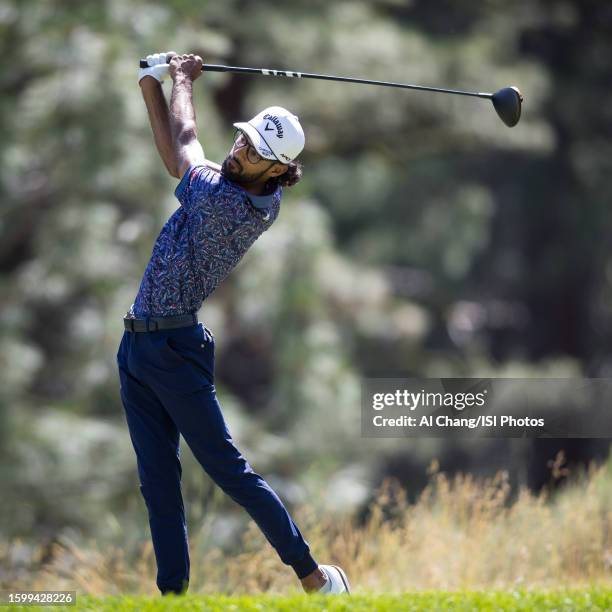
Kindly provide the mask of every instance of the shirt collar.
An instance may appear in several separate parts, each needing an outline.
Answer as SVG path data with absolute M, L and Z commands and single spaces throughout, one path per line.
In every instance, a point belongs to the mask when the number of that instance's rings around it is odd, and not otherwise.
M 266 210 L 272 208 L 273 202 L 276 192 L 266 195 L 254 195 L 247 192 L 247 196 L 254 207 L 261 210 Z

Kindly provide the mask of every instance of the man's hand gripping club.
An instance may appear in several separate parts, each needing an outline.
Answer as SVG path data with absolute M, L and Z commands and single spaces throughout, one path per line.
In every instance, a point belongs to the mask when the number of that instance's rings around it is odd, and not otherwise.
M 198 78 L 202 73 L 201 69 L 203 64 L 202 57 L 192 54 L 177 55 L 173 50 L 168 52 L 151 54 L 146 56 L 146 60 L 149 65 L 147 68 L 140 68 L 138 74 L 138 83 L 146 76 L 152 77 L 162 84 L 169 74 L 174 82 L 177 77 L 187 76 L 192 81 Z
M 169 73 L 169 62 L 172 57 L 177 55 L 175 52 L 170 51 L 170 52 L 150 54 L 145 57 L 149 67 L 145 68 L 140 68 L 138 74 L 138 80 L 139 84 L 144 77 L 149 76 L 161 83 L 166 79 Z

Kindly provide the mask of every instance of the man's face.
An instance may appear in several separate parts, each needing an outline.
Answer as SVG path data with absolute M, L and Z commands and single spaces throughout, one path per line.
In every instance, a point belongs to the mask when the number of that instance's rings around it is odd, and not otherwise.
M 223 162 L 221 170 L 222 174 L 229 180 L 240 185 L 248 185 L 270 177 L 274 175 L 276 171 L 268 172 L 276 166 L 278 162 L 262 158 L 257 152 L 250 141 L 244 133 L 239 130 L 236 135 L 234 143 L 228 155 Z

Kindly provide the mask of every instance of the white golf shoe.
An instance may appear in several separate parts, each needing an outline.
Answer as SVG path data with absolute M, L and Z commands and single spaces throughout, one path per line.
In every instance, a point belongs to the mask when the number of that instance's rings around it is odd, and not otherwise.
M 325 574 L 327 578 L 327 582 L 319 591 L 319 593 L 326 594 L 339 594 L 343 593 L 350 594 L 350 587 L 348 579 L 344 571 L 340 567 L 332 565 L 319 565 L 319 567 Z

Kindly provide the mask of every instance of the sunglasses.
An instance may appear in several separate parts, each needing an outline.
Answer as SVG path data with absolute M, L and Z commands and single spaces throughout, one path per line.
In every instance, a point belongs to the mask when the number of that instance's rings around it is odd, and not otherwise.
M 242 130 L 238 129 L 235 134 L 233 148 L 238 148 L 247 147 L 246 152 L 246 156 L 248 161 L 252 164 L 256 164 L 263 160 L 276 162 L 263 157 L 259 154 L 250 142 Z

